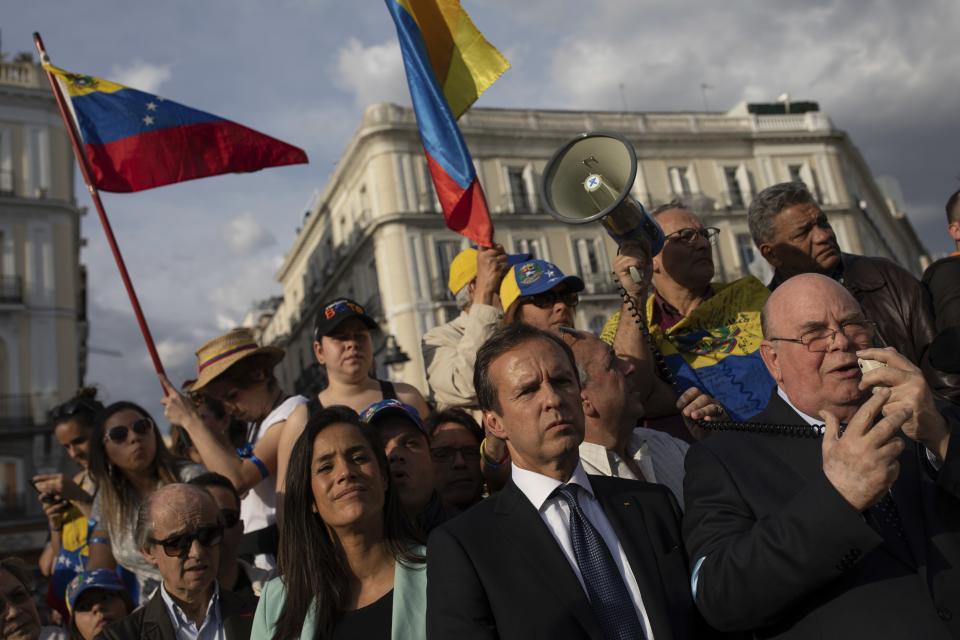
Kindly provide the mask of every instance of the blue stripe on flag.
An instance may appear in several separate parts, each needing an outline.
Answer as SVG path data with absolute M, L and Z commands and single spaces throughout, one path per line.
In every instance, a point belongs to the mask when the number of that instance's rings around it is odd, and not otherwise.
M 144 133 L 175 127 L 224 120 L 219 117 L 134 89 L 126 88 L 112 93 L 95 92 L 71 98 L 84 142 L 92 145 L 105 144 Z

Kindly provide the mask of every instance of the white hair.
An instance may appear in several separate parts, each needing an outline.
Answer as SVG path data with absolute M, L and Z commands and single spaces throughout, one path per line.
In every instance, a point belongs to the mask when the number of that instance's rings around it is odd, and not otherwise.
M 469 307 L 472 302 L 472 296 L 470 290 L 469 284 L 464 286 L 456 293 L 455 298 L 458 309 L 463 310 Z

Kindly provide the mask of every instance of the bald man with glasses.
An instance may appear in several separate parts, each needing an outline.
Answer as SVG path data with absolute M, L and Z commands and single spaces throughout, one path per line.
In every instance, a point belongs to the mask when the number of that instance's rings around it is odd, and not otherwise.
M 960 423 L 957 406 L 936 401 L 919 368 L 893 349 L 874 347 L 875 330 L 852 295 L 833 279 L 816 273 L 791 277 L 770 296 L 763 313 L 762 358 L 777 386 L 764 412 L 736 430 L 719 433 L 691 447 L 686 458 L 684 538 L 693 566 L 691 586 L 696 604 L 709 623 L 720 630 L 776 639 L 851 638 L 892 639 L 909 638 L 960 639 L 960 443 L 950 434 Z M 863 374 L 857 360 L 872 360 L 882 365 Z

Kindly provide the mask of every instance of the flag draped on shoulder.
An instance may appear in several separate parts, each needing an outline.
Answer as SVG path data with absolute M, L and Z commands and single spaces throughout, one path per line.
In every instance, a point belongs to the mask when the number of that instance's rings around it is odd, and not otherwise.
M 501 54 L 483 38 L 457 0 L 385 0 L 396 26 L 413 105 L 428 165 L 447 226 L 483 246 L 492 245 L 493 229 L 486 203 L 472 160 L 456 121 L 473 103 L 510 66 Z
M 116 83 L 91 76 L 71 73 L 50 65 L 44 67 L 53 74 L 66 96 L 82 140 L 83 148 L 95 187 L 108 192 L 134 192 L 174 183 L 231 172 L 252 172 L 268 167 L 309 162 L 303 150 L 231 121 Z

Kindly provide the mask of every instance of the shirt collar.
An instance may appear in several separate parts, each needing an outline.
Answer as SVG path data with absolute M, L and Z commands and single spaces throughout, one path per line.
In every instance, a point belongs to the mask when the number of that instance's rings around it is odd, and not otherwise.
M 183 627 L 188 626 L 199 632 L 207 625 L 213 623 L 220 626 L 219 617 L 220 612 L 219 607 L 219 584 L 215 579 L 214 584 L 214 591 L 207 608 L 203 623 L 198 630 L 195 624 L 188 617 L 176 601 L 174 601 L 165 588 L 165 584 L 161 584 L 160 591 L 162 599 L 168 611 L 173 616 L 176 627 Z
M 590 466 L 604 471 L 604 475 L 612 475 L 611 461 L 614 456 L 618 456 L 601 445 L 584 441 L 579 448 L 581 459 L 586 461 Z M 646 437 L 634 429 L 629 439 L 626 452 L 628 457 L 636 461 L 640 460 L 644 455 L 643 447 L 646 443 Z
M 512 474 L 511 478 L 514 483 L 538 511 L 542 510 L 556 488 L 564 484 L 577 484 L 593 498 L 594 493 L 588 477 L 579 460 L 568 482 L 564 483 L 539 473 L 520 468 L 516 464 L 512 464 Z
M 823 420 L 812 417 L 798 409 L 790 400 L 782 388 L 778 386 L 777 391 L 778 395 L 810 426 L 820 426 L 824 424 Z

